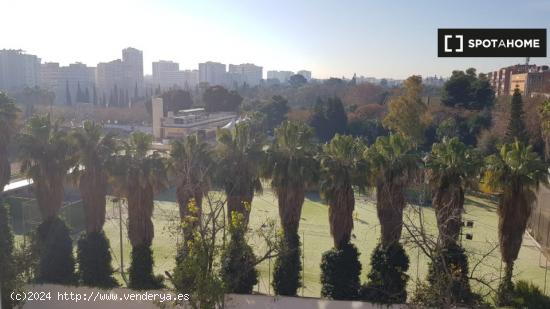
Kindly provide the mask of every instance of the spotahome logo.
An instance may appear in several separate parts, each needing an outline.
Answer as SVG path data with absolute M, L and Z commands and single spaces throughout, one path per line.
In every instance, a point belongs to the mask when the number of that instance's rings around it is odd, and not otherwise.
M 546 40 L 546 29 L 438 29 L 438 57 L 546 57 L 547 53 Z

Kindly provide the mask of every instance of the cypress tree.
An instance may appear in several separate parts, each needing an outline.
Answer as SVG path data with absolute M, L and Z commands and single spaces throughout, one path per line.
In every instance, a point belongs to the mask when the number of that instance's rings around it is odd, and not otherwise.
M 89 103 L 90 103 L 90 94 L 88 88 L 85 88 L 84 97 L 84 102 Z
M 95 85 L 94 85 L 92 89 L 92 101 L 93 105 L 97 105 L 98 101 L 97 95 L 97 91 Z
M 526 143 L 528 142 L 527 134 L 523 117 L 524 112 L 523 109 L 523 105 L 521 93 L 519 89 L 515 88 L 512 98 L 511 103 L 510 121 L 509 122 L 506 135 L 507 142 L 512 142 L 516 139 L 521 142 Z
M 71 106 L 72 104 L 72 100 L 68 81 L 66 81 L 66 105 Z
M 76 99 L 76 103 L 82 102 L 84 101 L 83 98 L 83 94 L 81 89 L 80 84 L 81 83 L 77 82 L 77 88 Z
M 10 294 L 15 288 L 15 282 L 16 276 L 14 269 L 13 253 L 14 249 L 14 239 L 12 231 L 9 224 L 9 218 L 8 211 L 0 196 L 0 286 L 2 298 L 0 304 L 2 308 L 13 308 L 13 303 L 10 298 Z

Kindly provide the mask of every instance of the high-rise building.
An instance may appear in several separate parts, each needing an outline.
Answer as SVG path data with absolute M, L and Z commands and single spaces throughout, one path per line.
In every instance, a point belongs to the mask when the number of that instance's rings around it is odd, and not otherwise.
M 294 76 L 294 72 L 290 71 L 279 71 L 273 70 L 271 71 L 267 71 L 267 78 L 270 79 L 276 79 L 280 81 L 278 82 L 284 83 L 288 82 L 288 81 L 293 74 Z
M 40 87 L 55 93 L 55 104 L 66 104 L 68 100 L 67 90 L 69 92 L 72 103 L 92 103 L 92 97 L 95 85 L 95 68 L 78 62 L 64 67 L 59 65 L 59 63 L 48 62 L 41 65 L 40 76 Z M 80 93 L 78 90 L 80 87 Z
M 26 54 L 21 50 L 10 50 L 4 49 L 0 51 L 0 90 L 8 92 L 16 92 L 20 91 L 26 87 L 34 87 L 39 85 L 40 71 L 40 58 L 34 55 Z
M 263 68 L 249 63 L 234 65 L 230 64 L 228 68 L 228 74 L 229 84 L 232 86 L 240 86 L 244 84 L 251 86 L 255 86 L 259 85 L 262 79 L 263 75 Z
M 549 97 L 550 93 L 550 72 L 548 66 L 542 66 L 529 71 L 530 72 L 522 73 L 512 74 L 510 78 L 509 95 L 513 95 L 512 94 L 517 87 L 524 96 L 541 95 Z
M 303 70 L 301 70 L 296 73 L 300 75 L 301 75 L 305 78 L 306 78 L 307 81 L 310 81 L 312 76 L 312 75 L 311 71 Z
M 152 67 L 152 84 L 154 88 L 159 87 L 164 90 L 175 87 L 183 89 L 189 89 L 198 85 L 198 70 L 179 70 L 179 64 L 172 61 L 162 61 L 153 62 Z
M 140 96 L 142 95 L 144 84 L 143 56 L 143 52 L 137 49 L 130 47 L 122 50 L 122 61 L 126 66 L 126 70 L 127 75 L 128 83 L 131 86 L 132 94 L 137 91 L 137 95 Z
M 486 75 L 494 91 L 496 96 L 504 95 L 508 95 L 514 89 L 510 89 L 511 76 L 514 74 L 525 73 L 536 69 L 536 65 L 517 64 L 519 65 L 515 65 L 502 68 L 496 71 L 490 72 Z
M 209 61 L 204 63 L 199 63 L 199 82 L 203 83 L 207 83 L 212 86 L 217 85 L 227 85 L 227 80 L 226 65 L 221 63 L 213 62 Z
M 104 63 L 98 63 L 96 71 L 96 80 L 98 95 L 101 98 L 106 98 L 107 104 L 122 106 L 128 106 L 133 98 L 137 96 L 142 96 L 144 93 L 143 89 L 144 85 L 143 68 L 143 56 L 141 51 L 130 47 L 123 50 L 122 55 L 122 60 L 119 59 Z

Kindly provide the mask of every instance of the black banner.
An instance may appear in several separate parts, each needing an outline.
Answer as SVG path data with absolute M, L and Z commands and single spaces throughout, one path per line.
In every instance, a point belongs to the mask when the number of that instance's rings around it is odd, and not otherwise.
M 546 29 L 446 29 L 438 29 L 438 57 L 546 57 L 547 53 L 546 38 Z

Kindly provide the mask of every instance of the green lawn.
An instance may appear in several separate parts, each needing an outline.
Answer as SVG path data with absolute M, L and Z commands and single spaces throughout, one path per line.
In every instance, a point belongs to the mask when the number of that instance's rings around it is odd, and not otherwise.
M 300 226 L 300 234 L 305 250 L 304 286 L 303 295 L 318 297 L 320 293 L 320 264 L 322 253 L 332 247 L 332 239 L 329 231 L 327 206 L 321 203 L 315 196 L 305 200 Z M 473 240 L 463 240 L 464 247 L 473 254 L 469 261 L 471 269 L 479 258 L 487 253 L 498 244 L 497 231 L 497 218 L 494 202 L 479 197 L 467 196 L 465 219 L 474 221 L 474 227 L 464 231 L 473 235 Z M 177 204 L 167 201 L 158 201 L 154 212 L 155 234 L 153 245 L 156 273 L 173 270 L 176 245 L 180 240 L 173 228 L 178 220 Z M 362 281 L 366 281 L 366 275 L 369 268 L 369 257 L 378 240 L 380 233 L 374 205 L 363 197 L 359 197 L 357 201 L 353 242 L 357 245 L 361 254 L 360 258 L 363 265 Z M 539 252 L 533 241 L 526 236 L 516 264 L 515 273 L 519 278 L 531 281 L 543 288 L 545 278 L 544 255 L 539 265 Z M 270 191 L 266 190 L 263 195 L 254 197 L 250 224 L 251 228 L 257 228 L 269 218 L 278 219 L 277 205 L 276 199 Z M 107 213 L 108 219 L 104 228 L 110 240 L 113 253 L 113 263 L 117 269 L 120 261 L 118 210 L 110 202 Z M 425 279 L 427 260 L 415 246 L 409 245 L 406 248 L 411 260 L 409 274 L 411 278 L 408 289 L 413 289 L 417 279 Z M 487 280 L 493 280 L 496 286 L 500 270 L 500 255 L 497 247 L 476 269 L 475 276 Z M 265 293 L 274 291 L 269 286 L 269 260 L 259 264 L 260 278 L 259 283 L 255 290 Z M 433 209 L 423 206 L 423 213 L 427 229 L 435 233 L 435 219 Z M 128 268 L 130 248 L 126 235 L 126 230 L 123 225 L 124 264 Z M 410 206 L 404 215 L 412 220 L 417 220 L 416 213 Z M 257 253 L 263 253 L 263 248 L 253 238 L 252 243 Z M 473 282 L 475 287 L 482 288 Z

